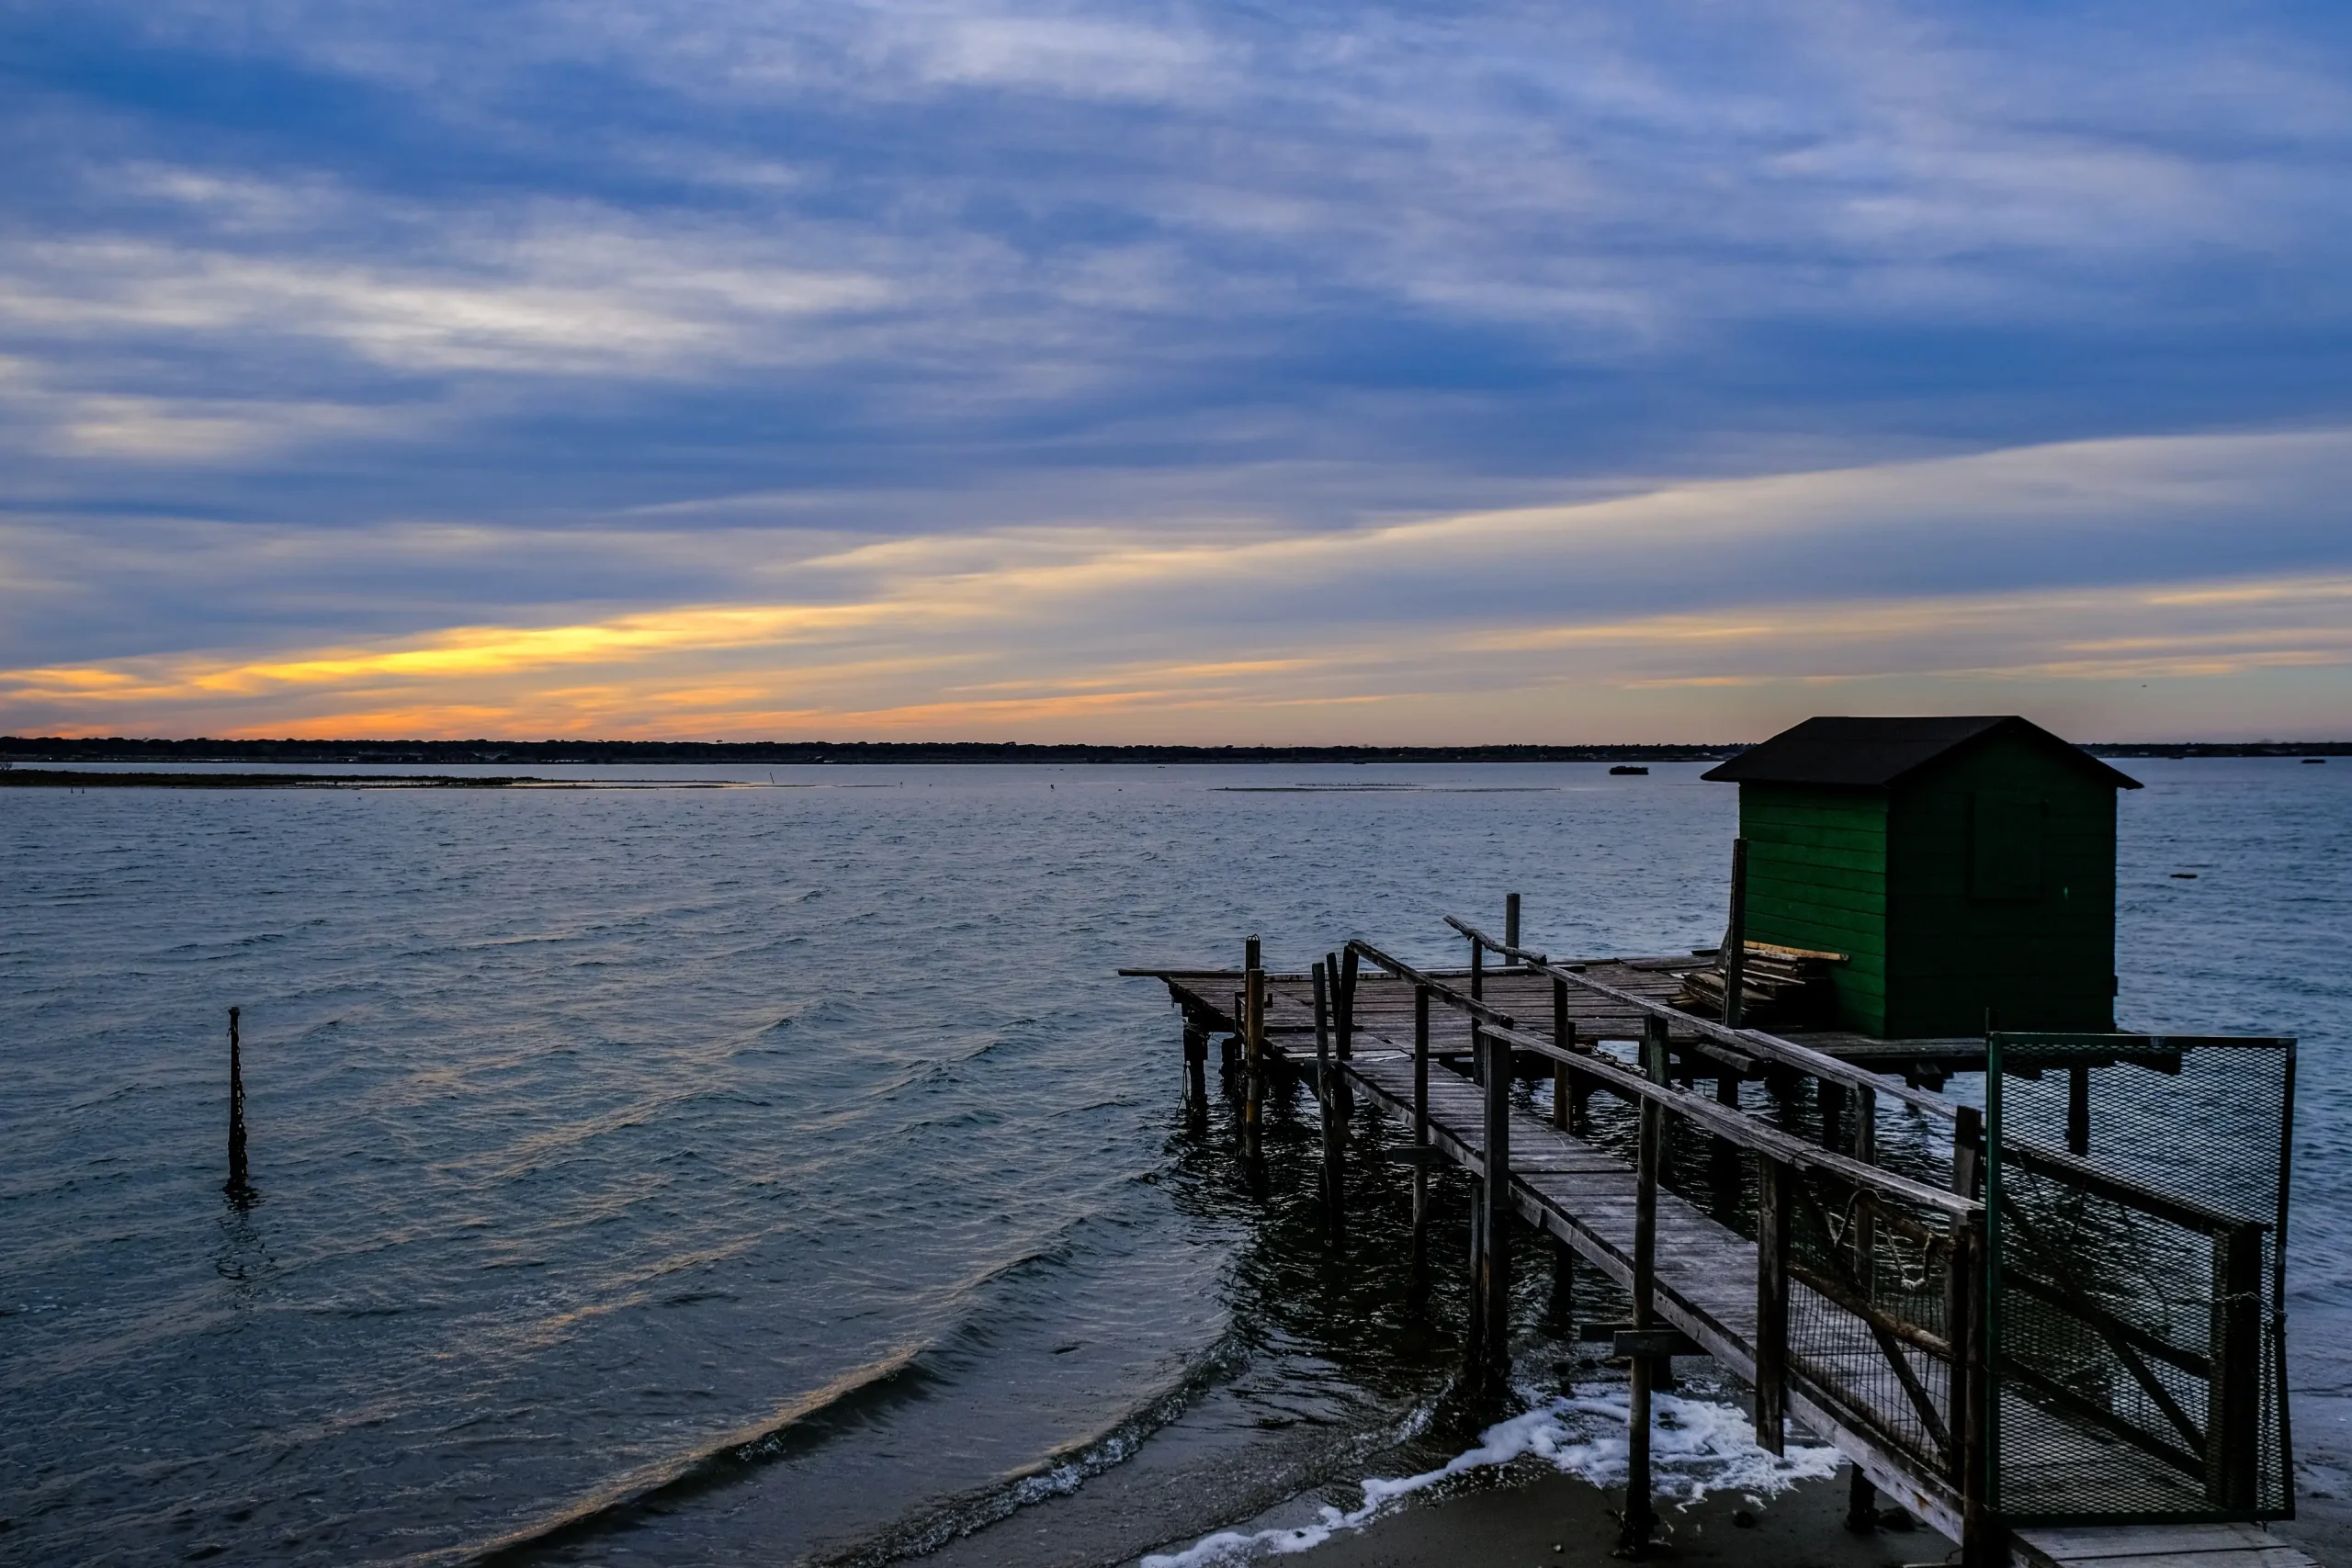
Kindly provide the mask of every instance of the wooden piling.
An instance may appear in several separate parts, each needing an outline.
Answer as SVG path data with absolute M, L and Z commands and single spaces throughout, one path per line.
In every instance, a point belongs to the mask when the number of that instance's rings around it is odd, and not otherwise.
M 230 1115 L 228 1135 L 228 1178 L 223 1189 L 233 1198 L 241 1198 L 250 1191 L 243 1090 L 242 1081 L 240 1024 L 242 1009 L 232 1006 L 228 1010 L 230 1057 Z
M 1520 893 L 1513 892 L 1507 894 L 1505 919 L 1505 945 L 1515 950 L 1521 946 L 1521 900 Z M 1515 953 L 1507 953 L 1504 960 L 1506 967 L 1517 967 L 1521 962 Z
M 1351 947 L 1341 959 L 1336 955 L 1326 956 L 1327 976 L 1336 976 L 1333 1001 L 1336 1014 L 1334 1033 L 1336 1056 L 1343 1064 L 1352 1058 L 1354 1004 L 1357 985 L 1358 955 Z M 1343 1068 L 1338 1076 L 1336 1104 L 1343 1124 L 1352 1118 L 1354 1109 L 1353 1091 L 1349 1075 Z
M 1183 1030 L 1183 1050 L 1185 1075 L 1185 1109 L 1196 1113 L 1206 1110 L 1205 1067 L 1208 1044 L 1207 1031 L 1189 1021 Z

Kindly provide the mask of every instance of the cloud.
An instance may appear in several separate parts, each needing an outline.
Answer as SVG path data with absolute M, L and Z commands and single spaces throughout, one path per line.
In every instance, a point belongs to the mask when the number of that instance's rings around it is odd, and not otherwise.
M 263 682 L 290 714 L 421 671 L 337 660 L 449 655 L 469 627 L 525 665 L 551 627 L 606 628 L 594 669 L 678 668 L 675 691 L 615 676 L 564 700 L 608 723 L 667 723 L 632 700 L 763 724 L 829 713 L 954 713 L 900 682 L 806 673 L 807 699 L 652 628 L 722 613 L 886 608 L 794 648 L 867 671 L 954 667 L 989 685 L 1223 662 L 1348 671 L 1297 691 L 1136 676 L 1170 704 L 1366 705 L 1384 670 L 1403 726 L 1451 721 L 1408 708 L 1460 637 L 1527 637 L 1685 616 L 1715 646 L 1799 607 L 2299 581 L 2352 569 L 2335 510 L 2352 392 L 2350 26 L 2295 6 L 2024 12 L 1815 2 L 1720 8 L 1109 6 L 1095 0 L 527 0 L 492 14 L 446 1 L 96 0 L 12 21 L 0 151 L 17 172 L 0 206 L 0 661 L 27 671 L 139 668 L 165 693 L 192 670 L 332 665 L 333 680 Z M 1665 661 L 1618 682 L 1747 679 Z M 44 694 L 22 722 L 81 722 Z M 483 701 L 537 714 L 519 688 Z
M 1579 739 L 1642 697 L 1652 732 L 1752 732 L 1755 705 L 1818 704 L 1829 689 L 1857 685 L 1927 706 L 1996 686 L 2017 706 L 2028 696 L 2159 680 L 2214 690 L 2297 670 L 2352 680 L 2352 568 L 2312 561 L 2256 580 L 2187 577 L 2162 542 L 2262 520 L 2284 560 L 2312 533 L 2335 538 L 2335 502 L 2352 467 L 2352 433 L 2090 444 L 1801 475 L 1681 485 L 1575 505 L 1461 514 L 1337 532 L 1227 534 L 1099 526 L 924 536 L 805 551 L 768 579 L 795 598 L 684 604 L 526 625 L 472 624 L 361 641 L 26 666 L 0 673 L 0 709 L 23 728 L 336 730 L 397 715 L 421 734 L 476 727 L 490 713 L 514 732 L 691 734 L 947 732 L 1067 737 L 1074 725 L 1158 726 L 1150 732 L 1266 739 L 1319 727 L 1390 726 L 1389 738 L 1491 739 L 1507 714 Z M 1832 575 L 1820 566 L 1881 538 L 1898 507 L 1951 554 L 2008 563 L 1973 592 L 1928 587 L 1901 569 Z M 2049 571 L 2129 536 L 2143 547 L 2132 581 Z

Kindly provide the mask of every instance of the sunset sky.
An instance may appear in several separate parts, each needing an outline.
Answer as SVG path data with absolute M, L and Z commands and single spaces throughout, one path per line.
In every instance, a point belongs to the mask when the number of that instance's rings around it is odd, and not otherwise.
M 377 0 L 0 0 L 0 732 L 27 733 L 1396 742 L 1753 739 L 1809 713 L 2019 711 L 2081 740 L 2352 735 L 2352 9 L 2337 5 L 1206 4 Z

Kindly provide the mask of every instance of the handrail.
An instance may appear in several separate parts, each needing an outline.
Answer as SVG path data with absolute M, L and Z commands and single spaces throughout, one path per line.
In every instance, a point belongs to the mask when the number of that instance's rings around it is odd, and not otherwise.
M 1811 1048 L 1758 1030 L 1732 1028 L 1619 988 L 1554 963 L 1544 953 L 1507 946 L 1469 923 L 1449 914 L 1445 922 L 1488 949 L 1514 957 L 1530 967 L 1646 1014 L 1663 1018 L 1735 1050 L 1767 1058 L 1849 1088 L 1871 1090 L 1950 1121 L 1957 1120 L 1961 1106 L 1945 1097 L 1913 1088 L 1899 1077 L 1871 1072 Z
M 1931 1113 L 1956 1120 L 1960 1106 L 1947 1098 L 1914 1089 L 1896 1078 L 1871 1073 L 1805 1046 L 1756 1030 L 1732 1029 L 1554 964 L 1544 954 L 1502 943 L 1473 925 L 1449 914 L 1446 923 L 1485 947 L 1518 958 L 1523 964 L 1651 1015 L 1662 1017 L 1714 1040 L 1849 1087 L 1872 1089 Z M 2009 1135 L 2003 1139 L 2003 1154 L 2026 1168 L 2054 1176 L 2120 1203 L 2190 1229 L 2213 1232 L 2260 1223 L 2180 1195 L 2165 1192 L 2108 1171 L 2085 1159 L 2035 1141 Z M 2216 1037 L 2178 1037 L 2184 1042 L 2217 1043 Z M 2128 1037 L 2099 1036 L 2101 1043 Z
M 1430 991 L 1481 1021 L 1486 1034 L 1527 1053 L 1570 1064 L 1627 1098 L 1652 1100 L 1738 1145 L 1783 1163 L 1816 1168 L 1966 1222 L 1983 1213 L 1983 1204 L 1973 1199 L 1908 1179 L 1779 1131 L 1742 1112 L 1672 1086 L 1658 1084 L 1605 1055 L 1565 1049 L 1521 1029 L 1510 1015 L 1433 979 L 1363 941 L 1354 940 L 1348 945 L 1376 965 Z

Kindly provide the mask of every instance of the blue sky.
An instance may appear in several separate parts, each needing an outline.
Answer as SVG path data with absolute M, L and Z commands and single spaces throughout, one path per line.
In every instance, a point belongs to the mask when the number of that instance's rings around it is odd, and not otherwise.
M 2342 734 L 2352 728 L 2351 19 L 2323 6 L 1295 6 L 183 3 L 0 4 L 0 728 L 30 732 L 535 734 L 1392 741 L 1751 739 L 1811 711 L 2024 711 L 2085 739 Z

